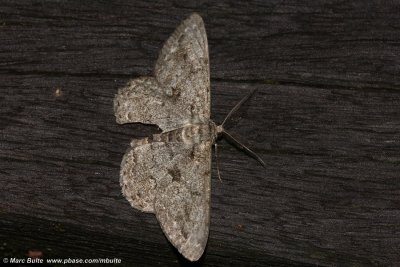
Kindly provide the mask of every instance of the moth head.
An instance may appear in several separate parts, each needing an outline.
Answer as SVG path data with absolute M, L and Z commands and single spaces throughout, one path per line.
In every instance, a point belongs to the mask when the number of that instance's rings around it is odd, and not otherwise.
M 216 132 L 217 136 L 221 136 L 224 131 L 223 125 L 217 125 L 216 128 Z

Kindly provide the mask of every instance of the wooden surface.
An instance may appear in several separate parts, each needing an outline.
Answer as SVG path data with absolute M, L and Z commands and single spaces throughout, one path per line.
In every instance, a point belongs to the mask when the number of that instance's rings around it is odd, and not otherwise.
M 219 123 L 227 113 L 250 89 L 257 88 L 257 92 L 230 123 L 230 131 L 238 135 L 268 163 L 265 170 L 255 161 L 222 140 L 219 144 L 219 158 L 222 183 L 217 179 L 215 160 L 213 164 L 211 226 L 208 246 L 204 256 L 195 266 L 400 266 L 400 101 L 400 1 L 188 1 L 84 1 L 8 1 L 0 0 L 0 254 L 4 257 L 24 258 L 29 250 L 40 250 L 46 258 L 119 258 L 123 262 L 118 266 L 177 266 L 187 264 L 166 240 L 154 216 L 133 210 L 121 194 L 119 184 L 119 164 L 131 138 L 147 136 L 158 131 L 156 127 L 140 125 L 116 125 L 111 102 L 117 89 L 131 78 L 151 74 L 159 49 L 180 21 L 194 11 L 202 15 L 207 29 L 210 50 L 213 118 Z

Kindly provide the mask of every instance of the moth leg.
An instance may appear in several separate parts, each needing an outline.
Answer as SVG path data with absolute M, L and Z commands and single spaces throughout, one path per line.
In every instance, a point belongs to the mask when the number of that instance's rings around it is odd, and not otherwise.
M 219 165 L 218 152 L 217 143 L 214 144 L 215 154 L 217 169 L 217 171 L 218 177 L 221 183 L 222 183 L 222 178 L 221 180 Z

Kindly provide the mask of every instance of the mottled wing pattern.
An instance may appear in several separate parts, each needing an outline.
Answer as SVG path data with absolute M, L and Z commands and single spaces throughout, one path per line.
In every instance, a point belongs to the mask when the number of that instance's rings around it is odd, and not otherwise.
M 116 117 L 117 123 L 123 124 L 126 123 L 138 122 L 148 124 L 156 124 L 164 131 L 168 131 L 174 129 L 179 126 L 179 117 L 181 116 L 180 111 L 175 108 L 174 99 L 165 95 L 164 89 L 160 87 L 157 81 L 154 77 L 140 77 L 140 78 L 132 80 L 124 87 L 120 89 L 114 99 L 114 110 Z
M 130 148 L 125 155 L 121 172 L 121 184 L 123 194 L 134 207 L 146 212 L 154 212 L 164 232 L 171 243 L 187 258 L 193 261 L 199 259 L 204 251 L 208 237 L 209 227 L 211 153 L 212 141 L 204 141 L 199 143 L 187 144 L 179 142 L 153 142 Z
M 193 261 L 200 258 L 205 248 L 208 236 L 209 221 L 211 151 L 212 141 L 186 142 L 174 142 L 154 141 L 150 139 L 133 140 L 122 161 L 120 179 L 123 193 L 132 206 L 142 211 L 155 213 L 165 234 L 172 244 L 187 258 Z M 207 39 L 203 21 L 199 15 L 193 14 L 182 23 L 165 43 L 155 67 L 155 77 L 143 77 L 133 80 L 125 87 L 120 89 L 114 100 L 114 109 L 118 123 L 139 122 L 158 125 L 165 132 L 183 127 L 188 124 L 199 123 L 208 123 L 210 116 L 210 91 L 208 50 Z
M 178 108 L 182 111 L 182 123 L 187 119 L 198 119 L 203 122 L 210 118 L 210 88 L 209 63 L 208 42 L 203 20 L 198 14 L 194 13 L 180 25 L 166 42 L 160 54 L 155 67 L 155 77 L 166 91 L 167 95 L 177 97 L 182 105 Z
M 114 100 L 114 108 L 118 123 L 139 122 L 158 125 L 164 132 L 181 127 L 189 123 L 209 121 L 210 115 L 210 92 L 208 47 L 206 34 L 203 21 L 199 15 L 193 14 L 182 23 L 164 44 L 155 67 L 155 78 L 143 77 L 130 81 L 126 87 L 120 89 Z
M 159 164 L 164 159 L 155 154 L 159 151 L 158 146 L 165 146 L 165 143 L 148 143 L 148 144 L 136 147 L 130 147 L 126 152 L 121 163 L 120 178 L 120 184 L 122 188 L 122 192 L 125 197 L 133 207 L 144 212 L 154 213 L 154 199 L 156 194 L 157 182 L 157 173 L 155 173 L 156 168 L 155 164 Z

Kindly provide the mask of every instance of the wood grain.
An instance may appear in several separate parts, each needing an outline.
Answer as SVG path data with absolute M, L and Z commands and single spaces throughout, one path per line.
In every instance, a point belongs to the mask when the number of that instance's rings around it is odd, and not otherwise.
M 400 264 L 400 176 L 400 28 L 396 26 L 400 15 L 398 2 L 364 1 L 198 1 L 156 1 L 87 1 L 84 5 L 78 1 L 24 1 L 0 1 L 0 182 L 0 253 L 4 257 L 24 257 L 29 249 L 40 249 L 46 258 L 120 258 L 123 266 L 174 266 L 187 264 L 166 240 L 154 216 L 133 210 L 122 196 L 119 187 L 119 164 L 131 138 L 147 136 L 158 131 L 156 127 L 140 125 L 116 125 L 111 102 L 118 88 L 134 77 L 151 74 L 159 49 L 181 20 L 194 11 L 203 15 L 210 45 L 213 120 L 220 122 L 233 106 L 252 88 L 258 91 L 231 121 L 228 129 L 247 143 L 268 164 L 265 170 L 254 160 L 221 139 L 218 151 L 222 183 L 217 179 L 215 163 L 213 167 L 211 223 L 210 237 L 205 255 L 196 266 L 395 266 Z

